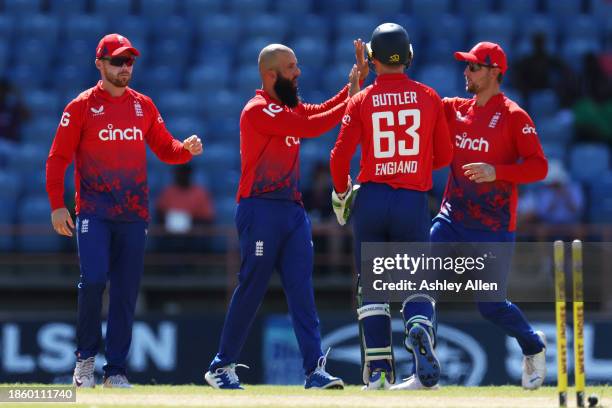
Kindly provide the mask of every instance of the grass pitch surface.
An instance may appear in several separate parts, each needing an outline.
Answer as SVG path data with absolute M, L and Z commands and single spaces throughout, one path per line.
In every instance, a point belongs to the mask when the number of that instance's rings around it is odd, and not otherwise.
M 263 407 L 271 408 L 282 407 L 338 407 L 363 408 L 367 407 L 384 408 L 406 407 L 413 408 L 440 408 L 455 407 L 478 408 L 515 407 L 519 408 L 558 407 L 557 392 L 555 387 L 544 387 L 536 391 L 527 391 L 515 386 L 489 387 L 469 387 L 447 386 L 435 391 L 412 391 L 392 392 L 388 391 L 364 392 L 357 386 L 349 386 L 342 390 L 306 390 L 298 386 L 281 386 L 245 385 L 246 391 L 222 391 L 199 385 L 183 386 L 136 386 L 130 390 L 94 388 L 77 390 L 77 403 L 0 403 L 0 408 L 9 407 L 23 408 L 28 407 L 132 407 Z M 587 387 L 587 396 L 593 393 L 599 396 L 599 407 L 612 408 L 612 387 L 608 386 Z M 570 388 L 568 407 L 575 406 L 575 393 Z

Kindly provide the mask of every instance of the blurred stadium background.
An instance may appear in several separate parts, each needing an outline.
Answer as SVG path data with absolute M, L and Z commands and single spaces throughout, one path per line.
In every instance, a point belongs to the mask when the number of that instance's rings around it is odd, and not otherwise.
M 156 202 L 166 187 L 173 183 L 173 169 L 149 154 L 152 224 L 129 369 L 135 382 L 198 383 L 216 347 L 225 307 L 240 263 L 233 224 L 234 198 L 240 170 L 238 117 L 243 106 L 260 85 L 256 62 L 261 47 L 272 42 L 283 42 L 295 50 L 302 72 L 299 91 L 306 102 L 319 102 L 334 94 L 345 82 L 354 58 L 352 39 L 368 39 L 374 27 L 387 20 L 402 24 L 411 36 L 416 57 L 408 75 L 435 88 L 441 96 L 464 96 L 463 65 L 453 60 L 452 52 L 469 48 L 481 39 L 498 42 L 507 52 L 511 66 L 502 86 L 505 93 L 524 107 L 534 119 L 547 156 L 555 161 L 554 177 L 522 191 L 519 240 L 552 241 L 557 238 L 612 242 L 612 171 L 609 160 L 612 143 L 612 1 L 605 0 L 53 0 L 0 0 L 0 381 L 68 381 L 73 367 L 74 323 L 78 266 L 74 241 L 53 234 L 44 184 L 44 163 L 64 106 L 81 91 L 94 85 L 100 75 L 94 68 L 95 47 L 103 34 L 117 32 L 126 36 L 141 51 L 130 86 L 152 97 L 176 138 L 196 133 L 204 138 L 205 153 L 192 162 L 192 182 L 206 191 L 215 214 L 178 231 Z M 314 277 L 325 345 L 334 345 L 330 364 L 351 383 L 359 382 L 357 337 L 354 322 L 354 280 L 350 230 L 338 228 L 331 216 L 327 162 L 338 129 L 316 139 L 301 142 L 302 186 L 313 223 L 316 258 Z M 449 368 L 447 381 L 472 385 L 516 383 L 520 372 L 518 347 L 474 314 L 471 305 L 442 312 L 443 362 Z M 274 279 L 243 358 L 254 368 L 243 375 L 245 382 L 300 383 L 300 364 L 279 281 Z M 594 382 L 611 382 L 612 298 L 609 294 L 587 305 L 587 378 Z M 551 304 L 522 304 L 536 325 L 548 332 L 551 339 L 550 381 L 555 378 L 553 309 Z M 594 286 L 610 287 L 611 266 L 603 261 L 596 270 L 588 270 L 584 278 Z M 522 269 L 527 285 L 552 285 L 552 276 L 545 270 Z M 436 173 L 431 209 L 435 212 L 446 181 L 446 171 Z M 68 169 L 66 203 L 73 202 L 72 166 Z M 562 209 L 543 209 L 544 203 L 561 205 Z

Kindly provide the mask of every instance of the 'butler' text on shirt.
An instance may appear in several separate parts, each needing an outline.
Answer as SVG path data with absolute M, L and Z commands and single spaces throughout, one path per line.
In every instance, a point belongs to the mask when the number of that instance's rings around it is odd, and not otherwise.
M 404 92 L 402 93 L 388 93 L 376 94 L 372 95 L 372 103 L 374 107 L 396 105 L 400 105 L 413 103 L 417 103 L 417 92 Z

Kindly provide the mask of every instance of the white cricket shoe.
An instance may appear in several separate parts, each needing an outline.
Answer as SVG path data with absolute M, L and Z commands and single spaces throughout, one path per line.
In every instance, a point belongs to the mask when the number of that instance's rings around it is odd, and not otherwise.
M 103 388 L 131 388 L 133 387 L 129 382 L 126 376 L 122 374 L 115 374 L 117 375 L 112 375 L 105 378 L 103 384 Z
M 437 384 L 431 387 L 427 387 L 422 384 L 417 375 L 413 375 L 405 379 L 402 383 L 394 385 L 389 389 L 392 391 L 415 390 L 437 390 L 441 387 Z
M 539 353 L 532 355 L 527 355 L 523 356 L 522 371 L 522 388 L 530 390 L 534 390 L 540 387 L 543 383 L 546 377 L 546 360 L 545 356 L 547 341 L 544 333 L 540 331 L 536 331 L 536 333 L 540 338 L 545 347 Z
M 81 388 L 95 388 L 95 379 L 94 375 L 95 363 L 95 357 L 91 357 L 86 359 L 77 359 L 76 365 L 74 370 L 72 383 L 74 387 Z
M 388 375 L 386 371 L 377 369 L 369 376 L 369 380 L 368 384 L 364 385 L 362 388 L 363 391 L 384 390 L 390 389 L 391 385 L 388 380 Z
M 241 384 L 235 370 L 237 367 L 241 367 L 249 369 L 249 367 L 243 364 L 235 364 L 233 363 L 226 366 L 215 369 L 214 372 L 208 371 L 205 375 L 205 381 L 212 387 L 216 389 L 235 389 L 242 390 L 244 389 Z

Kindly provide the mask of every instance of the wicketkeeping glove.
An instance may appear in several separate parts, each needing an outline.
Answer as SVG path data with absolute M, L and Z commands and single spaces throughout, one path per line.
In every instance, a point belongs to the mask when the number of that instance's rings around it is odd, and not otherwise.
M 360 185 L 352 185 L 352 183 L 349 179 L 349 184 L 347 189 L 345 193 L 338 195 L 334 189 L 332 189 L 332 204 L 333 210 L 337 218 L 338 223 L 343 226 L 345 225 L 349 218 L 351 213 L 353 202 L 357 195 L 358 190 L 360 187 Z

